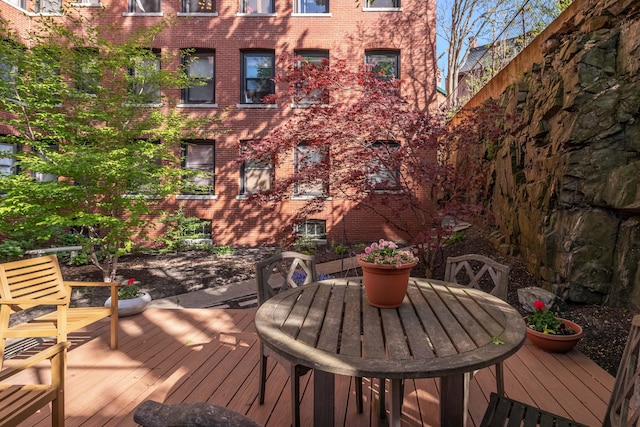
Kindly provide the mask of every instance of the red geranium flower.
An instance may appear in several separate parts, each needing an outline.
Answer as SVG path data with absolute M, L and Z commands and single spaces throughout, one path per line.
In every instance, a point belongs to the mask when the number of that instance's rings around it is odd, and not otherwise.
M 542 310 L 545 309 L 545 303 L 542 301 L 538 300 L 534 302 L 534 308 L 538 310 Z

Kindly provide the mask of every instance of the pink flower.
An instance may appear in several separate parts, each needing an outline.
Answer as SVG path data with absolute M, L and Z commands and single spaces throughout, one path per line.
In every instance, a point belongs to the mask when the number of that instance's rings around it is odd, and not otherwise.
M 534 302 L 534 308 L 538 310 L 543 310 L 545 307 L 545 303 L 539 300 L 538 300 Z
M 135 279 L 133 278 L 131 278 L 127 280 L 127 285 L 133 285 L 135 283 Z
M 365 254 L 369 254 L 370 253 L 372 249 L 370 247 L 366 247 L 365 250 Z

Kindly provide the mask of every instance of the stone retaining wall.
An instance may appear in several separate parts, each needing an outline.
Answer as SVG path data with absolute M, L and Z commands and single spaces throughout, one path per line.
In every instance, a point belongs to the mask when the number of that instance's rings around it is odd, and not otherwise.
M 519 252 L 528 264 L 530 271 L 539 274 L 544 286 L 574 301 L 640 307 L 640 3 L 629 0 L 586 1 L 573 8 L 573 16 L 564 16 L 564 22 L 537 42 L 543 59 L 530 65 L 527 71 L 505 89 L 501 97 L 509 113 L 521 117 L 522 123 L 511 123 L 510 136 L 499 145 L 494 164 L 492 206 L 501 235 L 498 242 L 504 251 Z

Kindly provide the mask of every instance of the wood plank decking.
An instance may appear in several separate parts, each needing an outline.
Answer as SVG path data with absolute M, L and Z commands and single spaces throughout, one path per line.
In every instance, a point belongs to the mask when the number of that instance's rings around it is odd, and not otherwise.
M 142 314 L 121 319 L 120 349 L 109 350 L 109 323 L 108 318 L 70 335 L 73 345 L 68 354 L 66 397 L 66 418 L 68 426 L 132 426 L 134 409 L 146 399 L 169 403 L 203 401 L 226 406 L 251 418 L 264 426 L 281 427 L 290 425 L 290 399 L 287 373 L 275 362 L 270 367 L 265 405 L 259 405 L 257 400 L 258 380 L 258 342 L 253 321 L 255 310 L 193 309 L 175 310 L 149 309 Z M 564 355 L 546 354 L 527 342 L 519 352 L 505 362 L 505 384 L 507 396 L 574 419 L 591 426 L 600 426 L 615 379 L 582 354 L 574 350 Z M 377 381 L 364 380 L 364 414 L 357 414 L 352 378 L 336 377 L 336 426 L 382 426 L 386 423 L 377 418 Z M 439 426 L 439 385 L 437 380 L 425 379 L 406 382 L 402 421 L 405 426 Z M 495 390 L 495 378 L 492 369 L 484 369 L 478 372 L 471 384 L 468 427 L 478 425 L 486 408 L 490 392 Z M 312 422 L 312 374 L 302 378 L 301 425 L 310 426 Z M 45 409 L 21 425 L 28 426 L 50 426 L 49 410 Z M 48 368 L 38 368 L 24 374 L 22 381 L 36 381 L 38 377 L 48 379 Z M 8 368 L 15 359 L 8 359 L 3 365 Z

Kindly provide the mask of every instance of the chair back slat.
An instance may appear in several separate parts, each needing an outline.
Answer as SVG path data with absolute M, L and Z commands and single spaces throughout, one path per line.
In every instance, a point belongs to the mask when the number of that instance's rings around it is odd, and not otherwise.
M 640 371 L 639 367 L 640 359 L 640 315 L 636 315 L 633 319 L 628 337 L 618 370 L 611 398 L 607 410 L 603 424 L 604 427 L 627 427 L 640 425 Z
M 33 304 L 11 305 L 12 310 L 17 311 L 34 306 L 39 305 L 39 300 L 46 299 L 68 300 L 70 295 L 62 279 L 61 272 L 56 255 L 25 259 L 23 260 L 0 264 L 0 298 L 7 300 L 27 298 L 33 300 Z
M 291 251 L 284 251 L 256 264 L 256 276 L 258 299 L 258 305 L 260 305 L 272 297 L 285 290 L 296 287 L 300 284 L 306 284 L 317 280 L 315 257 L 311 255 L 307 255 Z
M 510 270 L 509 266 L 501 264 L 486 256 L 475 254 L 468 254 L 460 256 L 447 258 L 444 280 L 482 290 L 481 281 L 486 277 L 492 284 L 491 289 L 487 291 L 497 297 L 505 301 L 507 300 L 508 278 Z

